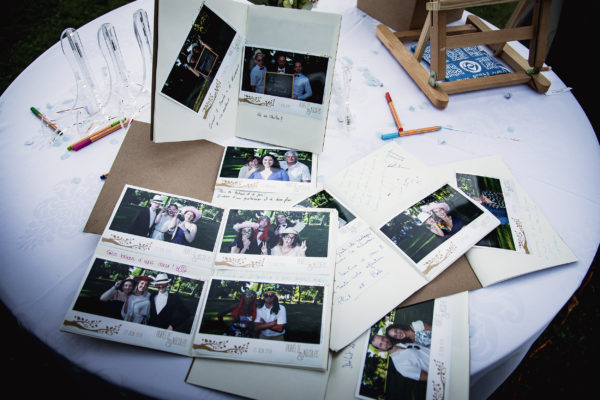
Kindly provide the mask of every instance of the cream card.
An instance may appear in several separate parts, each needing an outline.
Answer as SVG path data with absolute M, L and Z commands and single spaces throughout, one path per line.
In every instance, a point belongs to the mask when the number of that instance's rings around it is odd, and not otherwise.
M 292 209 L 226 209 L 186 197 L 126 186 L 102 237 L 74 302 L 67 314 L 61 329 L 70 332 L 187 355 L 226 358 L 262 363 L 269 363 L 325 370 L 327 366 L 337 227 L 336 210 Z M 286 229 L 281 228 L 276 216 L 285 216 Z
M 468 294 L 465 292 L 400 309 L 394 310 L 376 324 L 358 340 L 348 347 L 352 357 L 346 351 L 342 351 L 333 362 L 327 398 L 354 397 L 365 399 L 394 398 L 412 398 L 443 399 L 468 398 L 469 372 Z M 355 392 L 345 383 L 353 379 Z M 340 380 L 332 381 L 337 375 Z
M 254 148 L 229 146 L 225 150 L 216 182 L 212 202 L 226 207 L 263 207 L 267 205 L 273 207 L 290 206 L 296 203 L 304 193 L 312 191 L 316 187 L 317 165 L 317 157 L 312 153 L 286 149 L 270 148 Z
M 156 29 L 158 37 L 156 79 L 154 90 L 153 136 L 155 142 L 162 142 L 213 138 L 233 135 L 258 141 L 318 153 L 322 151 L 341 19 L 340 15 L 272 7 L 263 7 L 230 0 L 159 1 L 157 7 L 158 23 Z
M 576 261 L 576 257 L 560 237 L 524 190 L 514 179 L 510 171 L 499 157 L 486 158 L 470 160 L 443 167 L 447 175 L 452 174 L 464 191 L 492 210 L 502 222 L 503 233 L 497 234 L 487 242 L 488 246 L 476 246 L 465 255 L 483 285 L 487 286 L 500 281 L 531 272 Z M 499 181 L 502 192 L 497 190 L 497 181 Z M 510 239 L 506 239 L 508 231 L 513 235 Z M 478 181 L 478 187 L 472 184 Z

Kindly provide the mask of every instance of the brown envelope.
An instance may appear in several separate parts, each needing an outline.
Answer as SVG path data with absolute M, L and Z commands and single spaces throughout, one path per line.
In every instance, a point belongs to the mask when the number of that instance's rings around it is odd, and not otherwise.
M 224 150 L 224 147 L 205 140 L 167 143 L 155 143 L 151 141 L 151 129 L 149 124 L 133 120 L 130 126 L 86 225 L 83 232 L 102 234 L 122 191 L 125 184 L 181 195 L 208 202 L 212 199 L 215 184 Z

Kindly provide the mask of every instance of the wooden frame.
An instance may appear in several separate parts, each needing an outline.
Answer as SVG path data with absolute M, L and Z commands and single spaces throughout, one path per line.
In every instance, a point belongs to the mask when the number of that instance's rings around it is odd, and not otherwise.
M 436 108 L 444 109 L 449 101 L 449 94 L 527 83 L 540 93 L 545 93 L 550 85 L 549 80 L 540 74 L 545 59 L 551 0 L 519 0 L 516 8 L 504 29 L 492 30 L 480 18 L 469 14 L 465 25 L 446 27 L 447 13 L 458 8 L 510 2 L 515 0 L 436 0 L 426 3 L 428 13 L 422 31 L 414 30 L 402 31 L 394 33 L 384 25 L 377 26 L 376 31 L 377 37 L 392 54 Z M 438 80 L 439 76 L 443 80 L 446 74 L 446 50 L 476 45 L 493 45 L 494 54 L 508 64 L 516 72 L 451 82 Z M 530 40 L 529 60 L 519 55 L 507 42 L 517 40 Z M 514 27 L 530 2 L 534 2 L 532 26 Z M 420 63 L 428 41 L 430 41 L 430 51 L 431 59 L 429 72 Z M 407 49 L 402 41 L 418 41 L 414 54 Z
M 275 96 L 289 98 L 293 98 L 294 92 L 294 82 L 295 78 L 294 74 L 274 72 L 267 71 L 265 74 L 265 80 L 263 93 Z M 290 80 L 289 89 L 289 96 L 287 95 L 288 91 L 287 82 L 284 88 L 285 90 L 285 94 L 279 87 L 283 85 L 277 85 L 281 79 L 282 77 L 286 80 Z M 275 82 L 276 84 L 275 90 L 272 90 L 272 83 Z
M 194 66 L 194 70 L 195 70 L 206 78 L 206 77 L 210 76 L 211 73 L 219 57 L 219 55 L 206 46 L 201 46 L 203 47 L 199 57 L 198 56 L 198 60 Z M 212 56 L 214 56 L 214 58 L 210 67 L 207 73 L 206 71 L 205 73 L 206 69 L 199 69 L 198 66 L 205 56 L 205 51 L 210 53 L 206 53 Z

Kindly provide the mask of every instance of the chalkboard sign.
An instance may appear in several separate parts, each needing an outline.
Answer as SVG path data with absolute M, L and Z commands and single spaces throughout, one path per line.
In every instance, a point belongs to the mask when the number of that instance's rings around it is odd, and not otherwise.
M 198 60 L 194 68 L 196 70 L 206 77 L 211 73 L 214 66 L 219 56 L 214 52 L 206 47 L 203 47 L 202 51 Z
M 293 94 L 294 82 L 294 75 L 292 74 L 270 72 L 266 72 L 264 93 L 267 94 L 280 97 L 292 98 Z

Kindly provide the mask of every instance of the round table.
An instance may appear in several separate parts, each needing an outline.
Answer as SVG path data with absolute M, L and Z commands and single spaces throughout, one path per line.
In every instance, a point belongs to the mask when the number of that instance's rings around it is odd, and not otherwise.
M 596 253 L 600 239 L 600 187 L 596 184 L 600 167 L 600 147 L 586 115 L 554 71 L 543 73 L 552 83 L 549 95 L 538 94 L 526 85 L 453 95 L 445 111 L 434 108 L 375 36 L 377 21 L 357 9 L 355 0 L 322 0 L 312 12 L 331 11 L 343 14 L 335 78 L 323 154 L 319 158 L 318 180 L 324 182 L 351 162 L 386 144 L 378 136 L 395 128 L 385 100 L 385 92 L 391 92 L 397 111 L 406 129 L 435 125 L 450 127 L 437 133 L 394 139 L 427 165 L 433 165 L 492 155 L 500 155 L 520 183 L 577 257 L 577 262 L 540 271 L 470 292 L 471 398 L 487 398 L 517 366 L 535 340 L 580 285 Z M 191 358 L 59 332 L 59 328 L 100 238 L 82 231 L 102 186 L 101 175 L 109 171 L 126 131 L 118 131 L 77 153 L 65 150 L 73 136 L 48 143 L 52 133 L 31 114 L 31 105 L 42 111 L 58 103 L 74 80 L 58 43 L 39 57 L 12 84 L 0 98 L 0 139 L 3 200 L 12 210 L 3 217 L 0 298 L 25 328 L 72 363 L 114 384 L 160 398 L 227 398 L 227 394 L 184 383 Z M 143 7 L 153 21 L 153 1 L 138 0 L 105 15 L 79 29 L 84 44 L 96 48 L 95 34 L 102 23 L 113 22 L 128 61 L 136 68 L 137 47 L 131 25 L 133 11 Z M 352 123 L 344 124 L 344 100 L 349 100 Z M 223 140 L 220 145 L 244 145 L 253 143 L 236 138 Z M 137 119 L 147 122 L 151 119 L 147 109 Z M 519 52 L 526 53 L 524 46 L 514 44 Z

